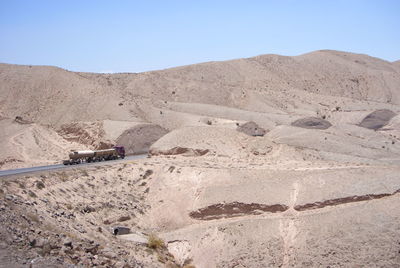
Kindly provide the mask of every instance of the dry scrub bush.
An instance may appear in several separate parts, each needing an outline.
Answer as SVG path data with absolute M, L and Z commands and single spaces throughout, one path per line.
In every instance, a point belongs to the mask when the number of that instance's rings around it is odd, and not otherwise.
M 160 238 L 153 234 L 150 234 L 148 238 L 148 247 L 154 249 L 160 249 L 165 247 L 164 241 Z
M 158 254 L 157 260 L 162 263 L 166 263 L 166 259 L 165 256 L 159 255 Z
M 67 176 L 66 172 L 60 172 L 59 174 L 59 178 L 60 178 L 62 182 L 66 182 L 68 179 L 68 174 Z
M 19 188 L 21 189 L 25 189 L 26 187 L 25 182 L 18 181 L 17 183 Z
M 29 190 L 28 193 L 28 195 L 32 198 L 37 198 L 37 196 L 33 191 Z
M 149 169 L 147 170 L 146 171 L 144 175 L 143 174 L 143 179 L 146 179 L 153 174 L 153 171 Z
M 37 181 L 36 183 L 36 187 L 40 190 L 44 188 L 45 188 L 45 186 L 43 182 L 41 181 Z
M 38 215 L 31 212 L 27 212 L 29 213 L 26 213 L 26 217 L 30 220 L 34 222 L 39 223 L 40 221 Z

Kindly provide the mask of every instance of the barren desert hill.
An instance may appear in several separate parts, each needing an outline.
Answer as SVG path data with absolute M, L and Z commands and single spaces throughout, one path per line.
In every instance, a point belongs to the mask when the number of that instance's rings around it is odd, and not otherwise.
M 113 93 L 111 88 L 105 87 L 96 82 L 81 76 L 79 73 L 70 72 L 56 67 L 42 66 L 26 66 L 2 64 L 0 67 L 0 78 L 2 82 L 0 86 L 0 91 L 2 95 L 2 114 L 12 118 L 18 115 L 30 121 L 56 126 L 62 123 L 77 121 L 89 121 L 107 117 L 111 119 L 115 118 L 122 119 L 132 118 L 125 111 L 119 108 L 118 104 L 119 100 L 111 97 L 118 94 Z
M 398 68 L 400 68 L 400 60 L 396 61 L 395 60 L 392 64 L 396 66 Z
M 210 104 L 261 112 L 272 111 L 284 113 L 298 109 L 311 109 L 319 106 L 314 95 L 333 97 L 332 101 L 340 102 L 350 98 L 355 101 L 365 101 L 400 104 L 400 75 L 396 70 L 395 64 L 365 55 L 333 51 L 317 51 L 299 56 L 291 57 L 272 55 L 264 55 L 251 58 L 220 62 L 211 62 L 136 74 L 100 74 L 71 72 L 54 67 L 36 66 L 25 66 L 0 64 L 0 75 L 1 113 L 5 116 L 12 118 L 19 115 L 31 121 L 58 127 L 62 124 L 77 121 L 89 121 L 109 119 L 114 120 L 136 120 L 145 117 L 149 106 L 156 106 L 157 101 L 166 102 L 195 103 Z
M 69 265 L 123 267 L 285 267 L 398 267 L 400 263 L 399 245 L 400 199 L 400 91 L 400 73 L 395 64 L 365 55 L 323 50 L 293 57 L 267 55 L 222 62 L 211 62 L 136 74 L 103 74 L 71 72 L 54 67 L 0 65 L 0 151 L 0 169 L 5 169 L 60 162 L 68 150 L 93 148 L 117 143 L 134 152 L 149 149 L 149 158 L 82 165 L 56 171 L 12 176 L 0 181 L 0 264 L 4 247 L 10 256 L 26 255 L 20 260 L 37 264 L 57 262 L 61 268 Z M 116 236 L 115 229 L 131 233 Z M 158 245 L 149 246 L 154 239 Z
M 339 136 L 347 137 L 357 132 L 348 127 L 358 125 L 369 114 L 377 110 L 389 110 L 395 115 L 400 114 L 400 75 L 397 64 L 366 55 L 327 50 L 321 50 L 298 56 L 263 55 L 249 58 L 218 62 L 209 62 L 150 72 L 105 74 L 74 72 L 51 66 L 27 66 L 7 64 L 0 64 L 0 114 L 4 120 L 0 120 L 1 129 L 20 129 L 9 125 L 24 122 L 46 129 L 46 133 L 57 138 L 41 138 L 53 141 L 65 139 L 70 142 L 79 144 L 79 148 L 96 148 L 123 141 L 133 150 L 142 151 L 167 132 L 189 126 L 216 126 L 234 129 L 238 124 L 253 121 L 268 132 L 281 125 L 290 126 L 294 121 L 310 117 L 325 118 Z M 0 159 L 1 163 L 28 163 L 31 156 L 17 152 L 26 152 L 22 147 L 7 153 L 7 159 Z M 15 148 L 15 140 L 21 136 L 20 132 L 12 133 L 3 131 L 4 137 L 9 137 L 2 142 L 8 148 Z M 28 141 L 16 144 L 30 144 L 35 148 L 46 151 L 45 142 L 32 138 Z M 390 143 L 392 138 L 399 134 L 395 127 L 385 131 L 384 143 Z M 38 137 L 35 133 L 28 134 L 33 128 L 26 127 L 25 137 Z M 150 140 L 142 134 L 145 128 L 152 133 Z M 134 150 L 131 140 L 136 139 L 141 145 Z M 53 161 L 59 161 L 62 153 L 55 159 L 49 155 Z M 312 145 L 311 138 L 306 144 Z M 286 128 L 293 131 L 297 128 Z M 294 146 L 300 145 L 293 141 Z

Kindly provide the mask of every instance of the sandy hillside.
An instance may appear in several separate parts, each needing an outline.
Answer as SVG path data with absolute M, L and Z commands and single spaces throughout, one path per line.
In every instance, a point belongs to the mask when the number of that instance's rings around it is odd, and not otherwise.
M 161 128 L 172 130 L 187 126 L 199 126 L 213 124 L 234 127 L 236 123 L 254 121 L 268 131 L 279 125 L 289 125 L 294 121 L 308 116 L 323 117 L 333 125 L 346 123 L 357 124 L 369 113 L 379 109 L 388 109 L 398 114 L 400 101 L 399 92 L 400 76 L 397 62 L 392 63 L 365 55 L 325 50 L 292 57 L 273 55 L 263 55 L 251 58 L 220 62 L 211 62 L 157 71 L 142 73 L 102 74 L 70 72 L 56 67 L 0 64 L 0 115 L 13 120 L 17 116 L 26 121 L 45 126 L 56 131 L 61 137 L 81 143 L 85 147 L 101 148 L 126 140 L 118 135 L 136 132 L 130 129 L 134 124 L 149 123 L 160 129 L 153 138 L 142 142 L 146 148 L 165 133 Z M 31 165 L 29 158 L 18 158 L 21 167 Z M 53 161 L 52 156 L 47 154 L 48 159 Z
M 114 120 L 129 121 L 138 121 L 153 117 L 152 113 L 159 113 L 162 108 L 175 111 L 176 107 L 170 107 L 170 103 L 189 103 L 210 104 L 256 112 L 265 112 L 276 115 L 291 113 L 326 112 L 339 106 L 344 110 L 356 110 L 367 104 L 372 110 L 378 105 L 389 107 L 393 104 L 400 104 L 398 89 L 400 78 L 396 69 L 397 63 L 392 63 L 364 55 L 333 51 L 319 51 L 295 57 L 288 57 L 273 55 L 264 55 L 252 58 L 221 62 L 212 62 L 138 74 L 105 74 L 75 73 L 54 67 L 24 66 L 0 64 L 1 115 L 12 118 L 18 115 L 28 120 L 57 127 L 62 124 L 78 121 Z M 158 118 L 163 118 L 164 114 L 158 114 Z M 153 112 L 152 108 L 160 108 Z
M 394 64 L 398 69 L 400 66 L 400 60 L 398 61 L 393 62 L 393 66 Z
M 9 119 L 2 119 L 0 122 L 0 129 L 1 136 L 0 145 L 3 152 L 0 163 L 0 169 L 10 169 L 23 166 L 24 167 L 54 164 L 57 164 L 63 160 L 67 151 L 83 149 L 87 148 L 81 144 L 73 142 L 69 142 L 58 135 L 56 131 L 48 127 L 32 123 L 22 123 Z
M 46 263 L 60 268 L 72 264 L 90 267 L 289 267 L 400 267 L 400 179 L 400 77 L 399 62 L 390 62 L 360 54 L 324 50 L 293 57 L 267 55 L 222 62 L 211 62 L 143 73 L 100 74 L 72 72 L 53 67 L 0 64 L 0 147 L 3 153 L 0 159 L 0 169 L 55 163 L 66 157 L 68 150 L 105 148 L 117 144 L 124 145 L 130 154 L 149 152 L 149 158 L 138 160 L 125 160 L 117 164 L 101 163 L 88 167 L 83 166 L 57 171 L 9 177 L 1 180 L 0 231 L 2 239 L 0 258 L 6 264 L 30 264 L 37 268 Z

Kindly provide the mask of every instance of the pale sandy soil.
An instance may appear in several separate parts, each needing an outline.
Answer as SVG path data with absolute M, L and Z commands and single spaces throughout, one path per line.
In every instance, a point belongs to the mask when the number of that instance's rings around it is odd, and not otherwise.
M 137 74 L 99 74 L 70 72 L 54 67 L 0 65 L 0 150 L 0 169 L 55 163 L 61 161 L 71 149 L 101 148 L 117 144 L 125 145 L 133 153 L 150 149 L 151 158 L 118 164 L 12 177 L 1 179 L 0 232 L 2 240 L 0 257 L 11 264 L 50 263 L 64 267 L 71 265 L 110 267 L 195 267 L 400 267 L 400 179 L 400 72 L 398 62 L 391 63 L 364 55 L 333 51 L 317 51 L 296 57 L 266 55 L 224 62 L 212 62 Z M 164 241 L 165 247 L 150 249 L 146 242 L 152 233 Z M 255 137 L 239 131 L 250 120 L 254 131 L 261 131 L 265 135 Z M 132 234 L 113 236 L 112 227 L 129 227 Z
M 233 160 L 228 157 L 207 155 L 203 156 L 158 156 L 125 164 L 77 170 L 63 171 L 2 181 L 2 235 L 6 232 L 7 242 L 28 255 L 21 261 L 60 259 L 63 263 L 79 263 L 89 266 L 96 264 L 112 267 L 126 263 L 134 267 L 163 267 L 168 262 L 180 265 L 189 261 L 197 267 L 280 267 L 328 266 L 335 267 L 362 265 L 366 266 L 393 267 L 400 263 L 398 233 L 400 184 L 397 175 L 400 171 L 398 166 L 375 164 L 340 163 L 310 160 L 293 160 L 289 163 L 276 158 L 266 162 L 265 156 L 254 156 L 244 159 Z M 146 247 L 147 235 L 152 233 L 160 236 L 168 247 L 164 250 L 151 250 Z M 113 226 L 127 226 L 136 235 L 113 236 L 111 230 Z M 65 241 L 74 243 L 74 249 L 69 251 Z M 87 252 L 94 245 L 99 245 L 95 253 Z M 44 244 L 49 243 L 50 252 L 43 252 Z M 31 246 L 33 240 L 40 241 L 39 245 Z
M 55 131 L 63 138 L 80 143 L 83 147 L 96 148 L 107 147 L 123 139 L 120 135 L 139 124 L 148 123 L 170 130 L 188 126 L 217 125 L 234 128 L 236 124 L 253 121 L 268 131 L 280 125 L 290 125 L 293 121 L 310 116 L 323 117 L 333 125 L 358 124 L 371 112 L 381 109 L 388 109 L 398 115 L 400 102 L 399 91 L 400 77 L 397 62 L 391 63 L 365 55 L 325 50 L 294 57 L 287 57 L 275 55 L 266 55 L 224 62 L 212 62 L 137 74 L 108 74 L 76 73 L 53 67 L 0 64 L 0 117 L 14 119 L 17 115 L 24 120 Z M 14 166 L 21 167 L 34 165 L 39 162 L 46 164 L 48 160 L 40 161 L 31 157 L 13 156 Z M 58 161 L 60 158 L 40 150 L 50 161 Z M 147 144 L 165 133 L 160 132 L 151 139 L 141 142 Z M 10 162 L 9 155 L 1 157 L 0 162 Z M 12 147 L 12 141 L 8 141 L 0 149 L 5 146 Z M 1 131 L 5 128 L 13 128 L 5 125 Z

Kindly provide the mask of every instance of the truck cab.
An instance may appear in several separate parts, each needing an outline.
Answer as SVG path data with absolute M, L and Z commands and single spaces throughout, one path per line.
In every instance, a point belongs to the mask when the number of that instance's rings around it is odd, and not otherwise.
M 115 149 L 117 153 L 120 157 L 120 158 L 124 159 L 125 155 L 125 150 L 123 146 L 114 146 L 113 148 Z

